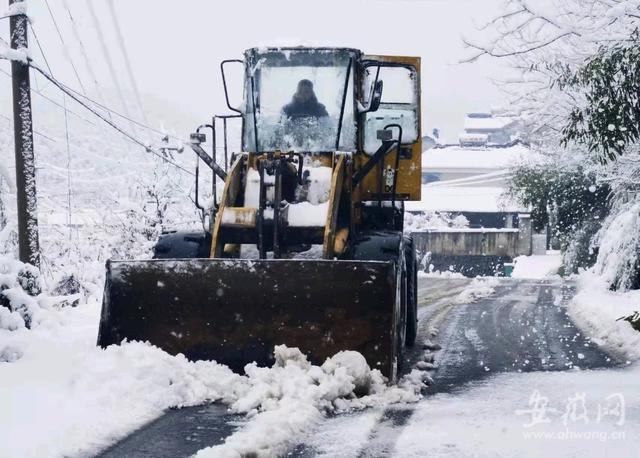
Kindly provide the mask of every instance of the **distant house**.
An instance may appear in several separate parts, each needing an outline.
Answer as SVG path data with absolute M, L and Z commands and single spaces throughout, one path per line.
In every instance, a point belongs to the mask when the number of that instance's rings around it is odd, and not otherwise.
M 429 214 L 438 213 L 452 216 L 463 215 L 469 222 L 471 227 L 498 228 L 513 228 L 518 227 L 520 213 L 526 213 L 528 209 L 505 197 L 504 192 L 511 177 L 511 166 L 530 155 L 530 148 L 515 139 L 516 124 L 512 119 L 504 117 L 496 117 L 488 113 L 469 113 L 465 120 L 465 130 L 460 136 L 460 144 L 450 145 L 435 144 L 432 148 L 424 150 L 422 161 L 422 202 L 411 202 L 406 205 L 407 211 L 414 214 Z
M 500 145 L 505 145 L 511 142 L 515 133 L 516 123 L 513 118 L 496 116 L 490 113 L 468 113 L 465 119 L 464 132 L 460 138 L 460 142 L 461 146 L 477 146 Z
M 529 154 L 529 148 L 522 144 L 516 143 L 510 146 L 498 147 L 485 147 L 481 149 L 453 145 L 436 147 L 424 152 L 422 158 L 422 183 L 426 184 L 443 181 L 450 182 L 451 185 L 462 186 L 466 185 L 498 187 L 505 185 L 509 175 L 509 169 L 512 164 Z

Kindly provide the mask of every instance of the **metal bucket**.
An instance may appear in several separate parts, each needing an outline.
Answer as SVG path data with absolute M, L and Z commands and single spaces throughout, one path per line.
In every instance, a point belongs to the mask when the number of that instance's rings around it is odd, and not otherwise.
M 396 303 L 396 270 L 394 262 L 310 260 L 249 260 L 189 259 L 185 260 L 107 261 L 107 274 L 98 340 L 100 346 L 122 343 L 123 339 L 147 341 L 172 354 L 182 353 L 191 360 L 214 360 L 240 372 L 251 361 L 263 366 L 273 364 L 273 346 L 280 344 L 299 348 L 316 365 L 343 349 L 362 352 L 371 367 L 380 369 L 385 376 L 394 379 L 397 366 L 397 344 L 396 331 L 399 309 Z

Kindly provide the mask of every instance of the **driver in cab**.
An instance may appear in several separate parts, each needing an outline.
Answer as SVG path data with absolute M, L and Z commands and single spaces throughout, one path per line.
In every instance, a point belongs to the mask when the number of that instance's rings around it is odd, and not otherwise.
M 298 84 L 296 91 L 290 103 L 284 106 L 282 110 L 284 115 L 289 119 L 295 120 L 302 118 L 319 118 L 328 117 L 328 113 L 324 104 L 319 103 L 313 89 L 313 83 L 307 79 L 301 79 Z

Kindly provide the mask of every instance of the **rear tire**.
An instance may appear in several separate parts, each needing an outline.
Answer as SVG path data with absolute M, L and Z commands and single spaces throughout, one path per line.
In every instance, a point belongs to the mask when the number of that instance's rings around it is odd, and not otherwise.
M 407 300 L 406 313 L 406 330 L 405 345 L 410 347 L 414 345 L 417 337 L 418 318 L 417 315 L 417 275 L 418 267 L 414 247 L 413 239 L 410 237 L 404 237 L 404 251 L 406 270 L 406 296 Z

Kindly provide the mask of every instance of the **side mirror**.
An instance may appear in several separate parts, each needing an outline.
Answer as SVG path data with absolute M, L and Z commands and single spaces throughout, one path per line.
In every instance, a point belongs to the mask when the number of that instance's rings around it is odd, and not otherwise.
M 383 89 L 383 81 L 378 79 L 372 87 L 371 92 L 369 99 L 369 103 L 363 113 L 374 112 L 378 110 L 381 102 Z
M 238 108 L 241 104 L 234 106 L 230 103 L 229 93 L 225 71 L 225 64 L 236 63 L 242 64 L 244 70 L 244 61 L 236 59 L 232 59 L 230 60 L 225 60 L 221 62 L 220 66 L 225 96 L 227 107 L 231 110 L 237 113 L 242 114 L 242 110 Z M 242 78 L 239 79 L 242 80 Z

